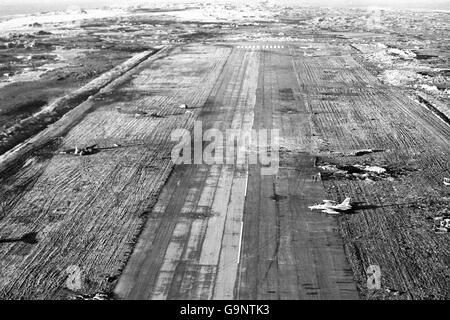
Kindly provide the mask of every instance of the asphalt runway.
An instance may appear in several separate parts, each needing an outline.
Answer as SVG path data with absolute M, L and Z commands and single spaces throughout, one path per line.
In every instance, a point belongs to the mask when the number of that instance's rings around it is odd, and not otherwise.
M 278 45 L 235 45 L 198 119 L 202 121 L 203 131 L 214 128 L 224 132 L 228 129 L 238 129 L 244 138 L 253 129 L 279 129 L 281 151 L 279 168 L 274 174 L 267 174 L 265 166 L 248 160 L 239 162 L 226 158 L 225 164 L 178 164 L 163 189 L 115 291 L 119 298 L 134 299 L 357 299 L 358 295 L 349 264 L 346 260 L 343 245 L 339 235 L 336 218 L 308 210 L 307 206 L 326 198 L 318 171 L 314 166 L 314 158 L 306 152 L 293 156 L 282 152 L 296 143 L 299 148 L 309 149 L 312 137 L 308 122 L 308 106 L 300 97 L 302 85 L 298 81 L 290 46 Z M 252 153 L 254 144 L 239 146 Z M 300 121 L 290 121 L 293 115 Z M 297 136 L 300 129 L 305 135 Z

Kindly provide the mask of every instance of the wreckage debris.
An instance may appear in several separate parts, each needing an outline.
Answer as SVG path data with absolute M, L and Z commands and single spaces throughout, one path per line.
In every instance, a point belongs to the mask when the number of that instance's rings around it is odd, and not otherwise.
M 375 181 L 383 179 L 391 180 L 396 177 L 406 174 L 406 172 L 411 171 L 415 171 L 415 169 L 409 168 L 393 168 L 377 166 L 365 165 L 358 164 L 350 165 L 328 164 L 323 163 L 325 164 L 316 166 L 322 171 L 322 176 L 324 180 L 329 179 L 339 179 L 358 180 Z
M 398 296 L 406 293 L 407 292 L 397 290 L 395 289 L 386 288 L 385 290 L 386 292 L 391 294 L 395 296 Z
M 444 185 L 449 186 L 450 186 L 450 178 L 444 178 L 444 182 L 443 180 Z
M 376 166 L 361 166 L 357 165 L 355 166 L 367 172 L 371 172 L 379 174 L 385 173 L 387 170 L 384 168 Z
M 112 146 L 99 148 L 96 144 L 82 148 L 74 147 L 76 148 L 67 149 L 60 152 L 60 154 L 70 154 L 82 156 L 89 155 L 96 153 L 102 150 L 114 149 L 123 147 L 121 144 L 115 143 L 111 145 Z
M 89 155 L 93 154 L 99 151 L 99 149 L 97 145 L 95 143 L 94 145 L 88 146 L 84 148 L 81 148 L 81 149 L 77 147 L 69 149 L 67 149 L 61 152 L 61 154 L 70 154 L 82 156 Z
M 104 300 L 104 301 L 108 300 L 112 300 L 112 298 L 110 294 L 104 293 L 97 293 L 93 295 L 77 295 L 73 298 L 76 300 Z
M 317 167 L 320 169 L 326 171 L 325 177 L 333 176 L 336 177 L 344 177 L 350 179 L 359 179 L 364 180 L 372 178 L 375 178 L 380 175 L 385 173 L 386 169 L 381 167 L 375 166 L 351 165 L 323 165 Z
M 442 217 L 435 217 L 434 220 L 434 229 L 436 233 L 446 233 L 450 232 L 450 218 L 448 217 L 444 217 L 440 216 Z
M 155 112 L 149 113 L 145 111 L 139 109 L 135 110 L 124 110 L 120 107 L 116 107 L 117 112 L 121 114 L 128 114 L 133 115 L 136 117 L 145 117 L 143 116 L 155 117 L 159 118 L 164 116 L 159 115 Z
M 178 107 L 181 109 L 189 109 L 187 105 L 186 104 L 182 104 Z

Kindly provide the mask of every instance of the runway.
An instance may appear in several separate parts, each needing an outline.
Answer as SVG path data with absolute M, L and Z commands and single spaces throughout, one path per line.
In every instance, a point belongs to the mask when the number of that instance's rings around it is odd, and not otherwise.
M 295 156 L 281 152 L 278 172 L 268 175 L 262 173 L 260 164 L 226 164 L 190 164 L 177 165 L 164 188 L 115 291 L 120 298 L 133 299 L 357 299 L 358 294 L 339 234 L 335 218 L 311 211 L 306 207 L 327 197 L 312 157 L 305 152 Z M 300 91 L 289 49 L 282 46 L 258 46 L 247 47 L 239 45 L 231 54 L 211 94 L 198 119 L 202 122 L 203 130 L 214 128 L 224 132 L 229 128 L 238 129 L 244 136 L 254 129 L 279 129 L 281 148 L 286 148 L 300 137 L 304 148 L 311 137 L 306 119 L 308 110 L 304 101 L 286 96 L 286 88 L 293 88 L 287 93 Z M 285 109 L 293 109 L 299 121 L 287 121 Z M 298 130 L 304 131 L 308 135 L 297 137 Z

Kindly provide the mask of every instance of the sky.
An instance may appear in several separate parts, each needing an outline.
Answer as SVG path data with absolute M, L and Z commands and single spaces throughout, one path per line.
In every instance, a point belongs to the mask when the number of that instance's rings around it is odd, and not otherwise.
M 144 3 L 194 2 L 193 0 L 0 0 L 0 16 L 15 14 L 34 13 L 44 11 L 51 11 L 64 10 L 71 6 L 78 6 L 87 9 L 117 4 L 122 5 L 137 3 L 139 2 Z M 450 10 L 450 0 L 269 0 L 270 2 L 289 5 L 296 4 L 311 6 L 352 7 L 370 7 L 374 6 L 392 8 L 398 8 L 415 9 L 419 8 L 434 9 Z M 201 2 L 224 2 L 244 4 L 258 2 L 260 0 L 205 0 Z

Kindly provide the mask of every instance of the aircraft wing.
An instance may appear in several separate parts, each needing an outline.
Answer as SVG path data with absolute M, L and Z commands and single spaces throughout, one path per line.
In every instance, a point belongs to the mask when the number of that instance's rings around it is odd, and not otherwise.
M 323 210 L 322 212 L 333 215 L 336 215 L 341 214 L 339 212 L 332 209 L 326 208 L 328 209 Z

